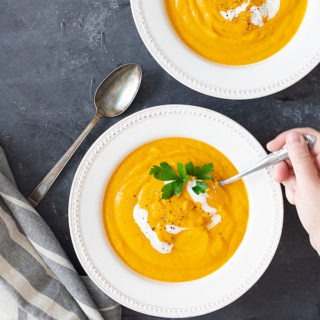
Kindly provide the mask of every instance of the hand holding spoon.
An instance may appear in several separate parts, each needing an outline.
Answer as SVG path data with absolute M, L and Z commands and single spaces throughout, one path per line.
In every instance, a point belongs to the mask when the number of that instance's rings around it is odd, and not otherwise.
M 66 152 L 33 191 L 28 198 L 28 200 L 34 208 L 37 206 L 48 191 L 58 176 L 74 153 L 91 130 L 102 117 L 114 117 L 120 114 L 126 110 L 132 102 L 136 95 L 140 86 L 142 76 L 142 72 L 140 66 L 136 64 L 126 64 L 115 70 L 104 79 L 100 84 L 95 93 L 94 99 L 94 103 L 96 110 L 95 116 L 80 135 Z
M 288 155 L 287 151 L 286 146 L 284 146 L 279 150 L 271 153 L 254 165 L 240 173 L 232 177 L 225 180 L 220 181 L 217 183 L 221 186 L 223 186 L 238 180 L 239 179 L 249 174 L 269 166 L 272 165 L 276 164 L 284 160 L 289 158 Z M 316 141 L 316 137 L 313 135 L 306 134 L 304 137 L 306 141 L 309 148 L 309 149 L 312 148 Z

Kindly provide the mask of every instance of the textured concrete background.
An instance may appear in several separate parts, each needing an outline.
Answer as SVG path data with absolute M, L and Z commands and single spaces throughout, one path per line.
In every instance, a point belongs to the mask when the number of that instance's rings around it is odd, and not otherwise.
M 120 119 L 136 111 L 151 106 L 170 103 L 192 104 L 212 109 L 228 116 L 247 128 L 263 145 L 281 131 L 298 126 L 312 126 L 320 130 L 320 66 L 298 83 L 284 91 L 265 98 L 247 101 L 232 101 L 212 98 L 191 90 L 176 81 L 163 71 L 146 50 L 135 28 L 131 14 L 129 0 L 41 0 L 0 0 L 0 143 L 5 149 L 18 184 L 23 194 L 27 196 L 81 132 L 94 115 L 92 100 L 94 91 L 101 80 L 116 67 L 124 63 L 135 62 L 142 66 L 144 74 L 141 88 L 133 104 L 124 114 L 117 118 L 101 120 L 82 145 L 38 208 L 40 213 L 50 226 L 79 272 L 84 273 L 73 250 L 68 229 L 68 196 L 73 177 L 79 163 L 86 151 L 102 132 Z M 233 304 L 216 312 L 196 319 L 243 320 L 290 320 L 294 319 L 313 320 L 320 319 L 320 260 L 309 245 L 308 238 L 301 226 L 294 208 L 285 202 L 285 216 L 283 233 L 278 250 L 270 266 L 257 284 Z M 124 308 L 124 319 L 155 319 Z

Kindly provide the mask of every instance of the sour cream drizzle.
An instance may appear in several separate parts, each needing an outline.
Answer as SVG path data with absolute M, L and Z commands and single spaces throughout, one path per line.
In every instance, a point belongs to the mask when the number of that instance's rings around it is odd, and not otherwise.
M 210 206 L 207 202 L 207 198 L 209 197 L 207 193 L 201 193 L 198 195 L 191 189 L 196 185 L 196 181 L 189 181 L 186 187 L 189 194 L 192 199 L 195 203 L 200 203 L 201 205 L 201 209 L 211 215 L 211 219 L 212 221 L 207 227 L 208 230 L 215 226 L 216 225 L 221 222 L 221 216 L 217 213 L 217 209 Z
M 166 232 L 167 232 L 171 234 L 177 234 L 185 230 L 187 230 L 191 228 L 186 228 L 173 225 L 167 225 L 165 226 Z
M 145 236 L 150 242 L 150 243 L 154 249 L 163 254 L 167 254 L 170 253 L 174 245 L 175 244 L 171 244 L 164 242 L 160 241 L 158 237 L 156 232 L 151 228 L 148 222 L 148 211 L 140 207 L 139 204 L 136 204 L 133 210 L 133 216 L 135 221 L 138 225 L 140 229 Z
M 251 22 L 255 25 L 261 27 L 264 25 L 263 18 L 267 18 L 269 20 L 276 16 L 280 8 L 280 0 L 266 0 L 266 2 L 260 6 L 253 6 L 250 8 L 251 16 Z M 227 11 L 220 11 L 220 13 L 226 20 L 230 21 L 239 16 L 240 13 L 245 12 L 250 3 L 251 0 L 247 0 L 249 1 L 243 3 L 239 6 L 234 9 L 231 9 Z
M 239 16 L 239 14 L 245 11 L 246 11 L 247 6 L 250 4 L 250 0 L 247 0 L 249 1 L 243 3 L 239 6 L 234 9 L 231 9 L 227 11 L 220 11 L 220 13 L 226 20 L 230 21 Z
M 251 15 L 251 22 L 256 25 L 260 27 L 264 26 L 263 19 L 267 17 L 268 21 L 269 20 L 273 18 L 278 12 L 280 8 L 280 0 L 266 0 L 266 2 L 262 5 L 258 7 L 253 5 L 250 9 Z

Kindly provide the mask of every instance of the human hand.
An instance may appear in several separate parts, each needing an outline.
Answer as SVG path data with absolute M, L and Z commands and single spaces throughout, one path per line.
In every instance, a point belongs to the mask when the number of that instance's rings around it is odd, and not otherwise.
M 274 167 L 274 176 L 276 180 L 284 185 L 287 199 L 291 204 L 295 205 L 301 222 L 303 226 L 309 235 L 311 244 L 316 251 L 320 254 L 320 179 L 319 175 L 320 171 L 320 132 L 311 128 L 297 128 L 283 132 L 267 144 L 267 149 L 272 152 L 280 149 L 286 143 L 287 149 L 290 160 L 283 161 Z M 311 150 L 308 149 L 306 142 L 303 136 L 305 134 L 311 134 L 317 136 L 317 141 Z

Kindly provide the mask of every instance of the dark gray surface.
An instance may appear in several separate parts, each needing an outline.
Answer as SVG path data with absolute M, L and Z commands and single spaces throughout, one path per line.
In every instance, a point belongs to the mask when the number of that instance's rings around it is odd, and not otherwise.
M 281 131 L 298 126 L 310 126 L 320 129 L 320 66 L 298 83 L 284 91 L 265 98 L 247 101 L 232 101 L 212 98 L 193 91 L 179 83 L 163 71 L 146 50 L 135 28 L 131 14 L 129 0 L 98 0 L 94 1 L 76 0 L 37 1 L 33 0 L 0 0 L 0 143 L 5 149 L 20 190 L 27 196 L 65 151 L 95 114 L 91 99 L 97 84 L 112 70 L 123 63 L 134 62 L 142 66 L 144 74 L 141 89 L 132 106 L 124 114 L 117 118 L 101 120 L 77 152 L 38 208 L 40 213 L 50 226 L 79 272 L 84 274 L 73 250 L 68 229 L 68 196 L 73 177 L 79 163 L 86 151 L 103 131 L 120 119 L 136 111 L 151 106 L 170 103 L 191 104 L 209 108 L 228 116 L 238 122 L 251 132 L 263 145 Z M 294 208 L 285 201 L 285 216 L 283 233 L 278 250 L 270 266 L 259 281 L 244 295 L 228 307 L 196 319 L 243 320 L 290 320 L 294 319 L 313 320 L 320 319 L 320 259 L 309 245 L 308 238 L 298 219 Z M 123 319 L 155 319 L 124 308 Z

